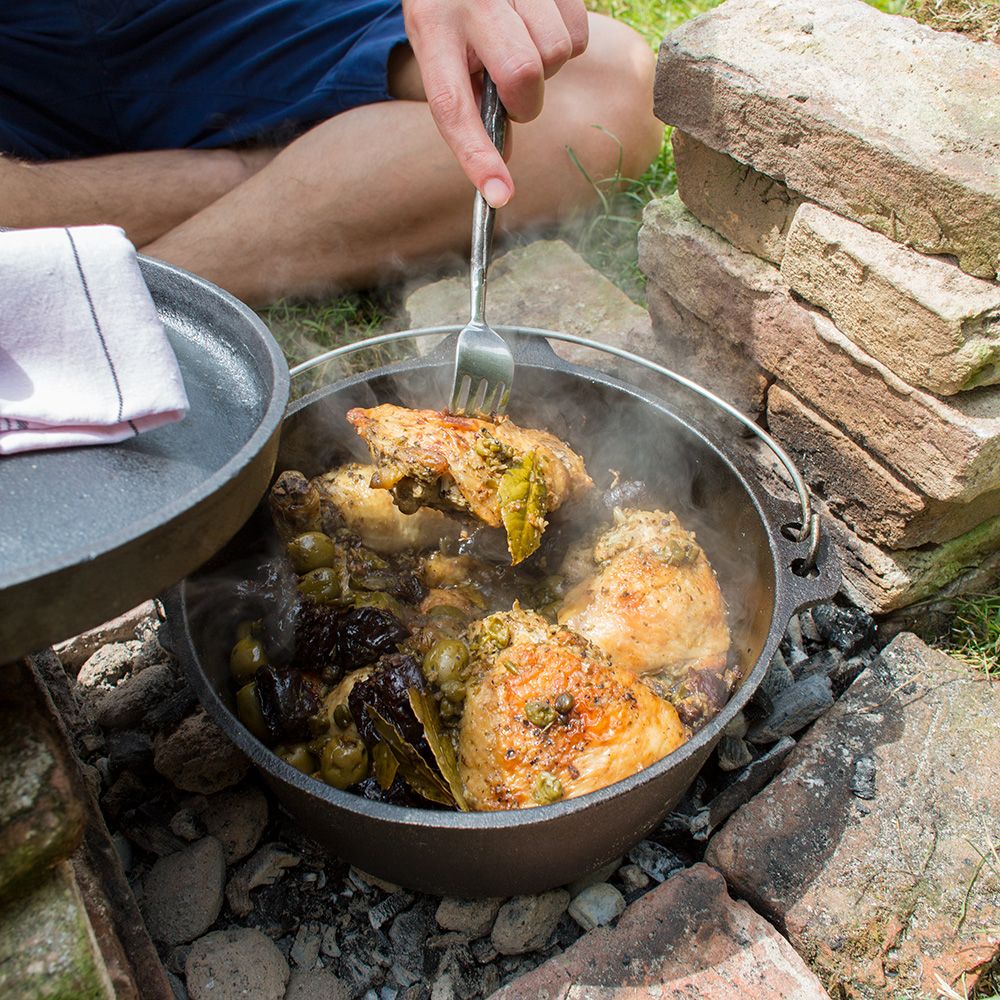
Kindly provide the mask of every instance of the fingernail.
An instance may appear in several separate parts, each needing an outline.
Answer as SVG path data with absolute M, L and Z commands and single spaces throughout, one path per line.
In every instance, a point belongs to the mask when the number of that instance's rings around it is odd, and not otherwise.
M 490 206 L 494 208 L 499 208 L 504 206 L 509 202 L 512 193 L 506 183 L 498 178 L 490 178 L 484 183 L 482 191 L 483 197 Z

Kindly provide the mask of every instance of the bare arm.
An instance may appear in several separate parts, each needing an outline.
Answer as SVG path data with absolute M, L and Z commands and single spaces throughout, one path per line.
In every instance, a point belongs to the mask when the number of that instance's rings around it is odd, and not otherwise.
M 519 0 L 516 6 L 509 0 L 402 0 L 408 36 L 420 67 L 425 93 L 437 127 L 456 156 L 466 175 L 495 208 L 506 204 L 513 194 L 513 181 L 504 161 L 487 137 L 481 122 L 474 78 L 485 66 L 496 83 L 498 92 L 512 121 L 527 122 L 539 116 L 544 98 L 544 82 L 570 59 L 584 52 L 588 39 L 588 19 L 583 0 Z

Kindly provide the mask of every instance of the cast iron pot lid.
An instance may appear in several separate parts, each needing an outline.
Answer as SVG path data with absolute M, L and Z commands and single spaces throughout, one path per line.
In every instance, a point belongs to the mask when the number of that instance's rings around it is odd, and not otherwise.
M 184 419 L 117 444 L 28 452 L 0 458 L 0 665 L 111 619 L 175 584 L 217 552 L 248 518 L 267 489 L 275 458 L 279 431 L 289 394 L 289 375 L 285 358 L 265 325 L 251 309 L 211 283 L 167 263 L 140 256 L 140 267 L 180 366 L 191 408 Z

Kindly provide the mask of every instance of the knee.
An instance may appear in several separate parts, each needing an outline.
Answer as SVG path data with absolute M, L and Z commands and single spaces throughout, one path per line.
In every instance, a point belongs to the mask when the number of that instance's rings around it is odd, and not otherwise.
M 662 144 L 664 125 L 653 114 L 653 88 L 657 56 L 643 37 L 629 26 L 605 16 L 590 14 L 590 41 L 585 53 L 567 65 L 552 83 L 567 72 L 566 84 L 572 93 L 570 113 L 575 121 L 574 130 L 580 139 L 597 149 L 604 148 L 608 156 L 607 136 L 599 137 L 603 128 L 620 143 L 622 160 L 621 169 L 623 177 L 638 178 L 654 159 Z

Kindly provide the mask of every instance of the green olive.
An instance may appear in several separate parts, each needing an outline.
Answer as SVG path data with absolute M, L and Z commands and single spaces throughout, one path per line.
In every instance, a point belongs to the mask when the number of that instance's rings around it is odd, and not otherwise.
M 341 597 L 341 586 L 339 576 L 336 570 L 331 567 L 318 567 L 305 574 L 298 583 L 298 590 L 304 595 L 322 603 L 334 603 Z
M 329 731 L 329 719 L 326 713 L 322 711 L 319 711 L 307 718 L 307 725 L 309 732 L 312 737 L 325 737 Z
M 356 607 L 374 607 L 394 615 L 397 619 L 404 620 L 405 614 L 401 605 L 392 595 L 382 591 L 356 593 L 352 598 L 352 604 Z
M 268 739 L 268 733 L 255 683 L 251 681 L 239 689 L 236 696 L 237 713 L 241 721 L 252 735 L 263 741 Z
M 468 622 L 468 615 L 460 608 L 452 604 L 446 603 L 442 603 L 434 606 L 427 611 L 428 617 L 433 617 L 446 616 L 459 619 L 463 622 Z
M 238 623 L 236 631 L 237 639 L 241 639 L 249 637 L 258 638 L 262 635 L 263 623 L 261 619 L 245 620 Z
M 344 790 L 356 784 L 366 776 L 368 768 L 368 753 L 365 744 L 360 740 L 344 736 L 334 736 L 328 741 L 323 750 L 320 767 L 322 780 L 329 785 Z
M 268 665 L 268 658 L 264 647 L 260 640 L 251 636 L 247 636 L 238 640 L 232 649 L 229 662 L 230 672 L 237 681 L 244 682 L 251 680 L 260 666 Z
M 329 567 L 334 564 L 337 552 L 335 544 L 331 538 L 323 532 L 307 532 L 292 539 L 288 544 L 288 552 L 294 568 L 297 573 L 302 574 L 321 567 Z
M 346 704 L 340 703 L 335 706 L 333 712 L 333 722 L 340 730 L 345 730 L 352 724 L 353 720 L 350 710 Z
M 460 640 L 447 638 L 436 641 L 423 657 L 422 665 L 425 676 L 432 682 L 441 686 L 452 681 L 461 683 L 464 679 L 464 671 L 468 667 L 470 656 L 469 650 L 465 643 Z
M 304 774 L 313 774 L 317 768 L 317 762 L 310 749 L 309 745 L 305 743 L 296 743 L 294 744 L 282 744 L 274 748 L 275 754 L 284 761 Z
M 533 798 L 540 804 L 550 804 L 564 797 L 564 790 L 561 782 L 557 777 L 546 771 L 541 771 L 536 780 L 533 790 Z

